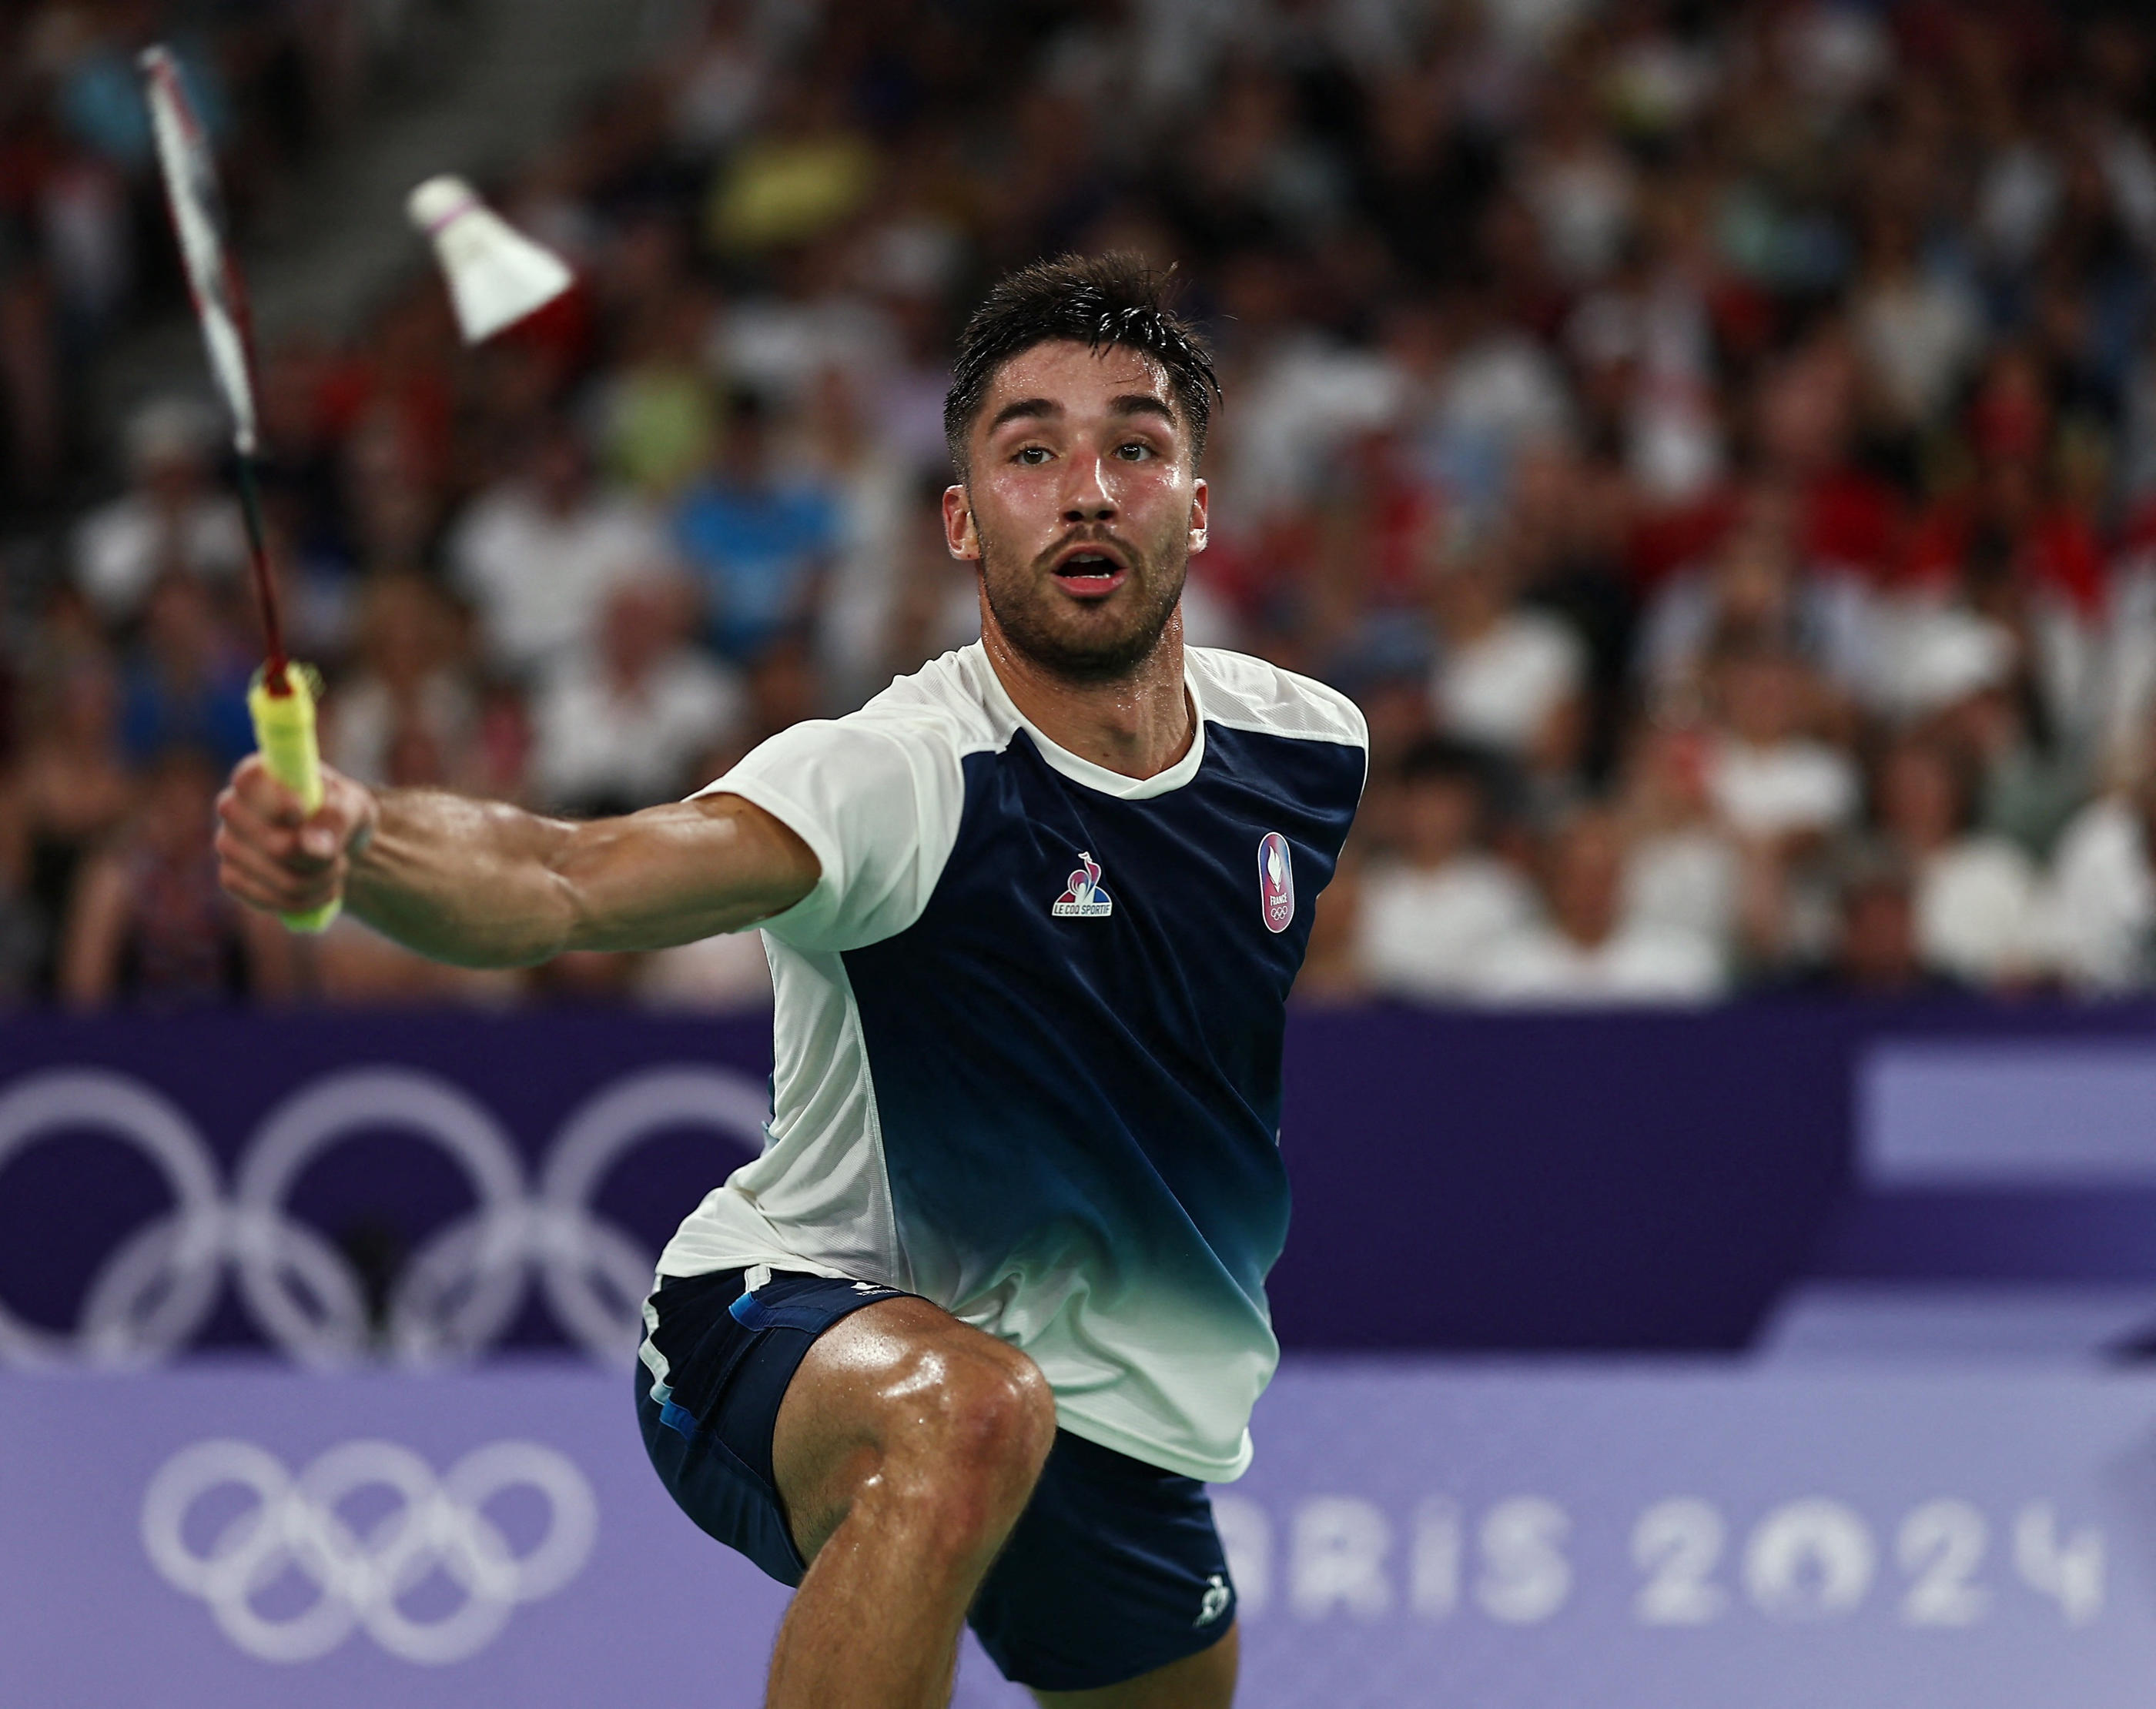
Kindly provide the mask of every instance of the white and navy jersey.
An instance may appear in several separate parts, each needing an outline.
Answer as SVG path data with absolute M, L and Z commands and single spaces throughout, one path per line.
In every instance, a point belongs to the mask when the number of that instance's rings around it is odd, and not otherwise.
M 1196 735 L 1179 762 L 1142 781 L 1108 771 L 1055 746 L 1019 715 L 978 644 L 936 660 L 843 719 L 801 724 L 767 741 L 704 793 L 738 793 L 794 829 L 822 864 L 815 889 L 763 927 L 775 984 L 775 1064 L 767 1148 L 690 1214 L 660 1260 L 667 1276 L 760 1264 L 875 1281 L 916 1292 L 1031 1355 L 1053 1386 L 1063 1427 L 1103 1445 L 1194 1478 L 1234 1478 L 1249 1462 L 1248 1416 L 1278 1359 L 1262 1283 L 1283 1244 L 1290 1198 L 1277 1142 L 1286 1000 L 1365 779 L 1367 732 L 1360 711 L 1336 691 L 1247 656 L 1186 649 Z

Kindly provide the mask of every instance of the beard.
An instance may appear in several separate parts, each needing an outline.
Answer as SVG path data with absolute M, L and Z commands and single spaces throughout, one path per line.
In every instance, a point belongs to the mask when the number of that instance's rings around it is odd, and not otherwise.
M 984 598 L 999 628 L 1014 649 L 1042 668 L 1073 683 L 1096 684 L 1124 677 L 1156 649 L 1181 598 L 1189 557 L 1187 538 L 1181 534 L 1150 553 L 1127 537 L 1099 529 L 1081 529 L 1067 534 L 1025 566 L 1015 566 L 983 535 L 980 573 Z M 1077 543 L 1113 545 L 1127 561 L 1128 574 L 1122 588 L 1099 602 L 1072 602 L 1054 582 L 1050 570 L 1057 556 Z

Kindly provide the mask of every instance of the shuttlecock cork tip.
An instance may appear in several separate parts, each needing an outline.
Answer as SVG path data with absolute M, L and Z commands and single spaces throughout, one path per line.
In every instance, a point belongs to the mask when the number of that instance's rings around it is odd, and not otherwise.
M 429 236 L 470 208 L 480 205 L 479 198 L 467 181 L 453 175 L 439 175 L 421 183 L 408 194 L 406 209 L 412 225 Z

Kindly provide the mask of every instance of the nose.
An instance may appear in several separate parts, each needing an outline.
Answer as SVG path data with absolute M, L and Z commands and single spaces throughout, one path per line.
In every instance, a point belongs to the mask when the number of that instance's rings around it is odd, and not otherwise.
M 1096 454 L 1087 453 L 1070 457 L 1065 465 L 1067 472 L 1063 501 L 1063 517 L 1066 523 L 1106 523 L 1116 515 L 1116 506 L 1106 479 L 1105 460 Z

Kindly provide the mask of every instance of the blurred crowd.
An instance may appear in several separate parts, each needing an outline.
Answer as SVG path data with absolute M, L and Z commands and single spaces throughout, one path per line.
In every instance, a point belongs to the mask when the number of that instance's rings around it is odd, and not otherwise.
M 1629 0 L 728 0 L 675 8 L 645 69 L 590 105 L 549 153 L 489 188 L 511 218 L 573 260 L 579 289 L 503 340 L 465 352 L 423 258 L 352 338 L 300 337 L 263 352 L 268 506 L 295 647 L 326 674 L 325 752 L 367 782 L 468 788 L 571 814 L 607 813 L 684 793 L 773 730 L 844 710 L 978 630 L 971 574 L 942 550 L 940 408 L 954 328 L 999 272 L 1045 253 L 1127 248 L 1169 268 L 1220 356 L 1211 549 L 1193 561 L 1187 632 L 1335 682 L 1370 716 L 1372 776 L 1358 833 L 1319 912 L 1302 996 L 1494 1003 L 1694 1002 L 1743 993 L 2123 993 L 2156 986 L 2156 36 L 2142 8 Z M 575 957 L 516 976 L 432 968 L 349 924 L 302 943 L 219 898 L 203 830 L 219 775 L 249 744 L 242 693 L 258 644 L 217 418 L 191 397 L 150 400 L 105 462 L 41 433 L 39 365 L 86 362 L 100 331 L 67 294 L 65 173 L 93 170 L 61 42 L 86 18 L 121 36 L 144 5 L 0 7 L 0 42 L 44 43 L 0 146 L 54 150 L 42 214 L 0 172 L 1 352 L 13 618 L 0 670 L 0 990 L 82 1005 L 253 995 L 355 1002 L 603 998 L 720 1007 L 768 1001 L 753 936 L 644 957 Z M 232 9 L 299 41 L 314 6 Z M 112 154 L 93 169 L 140 204 L 142 161 Z

